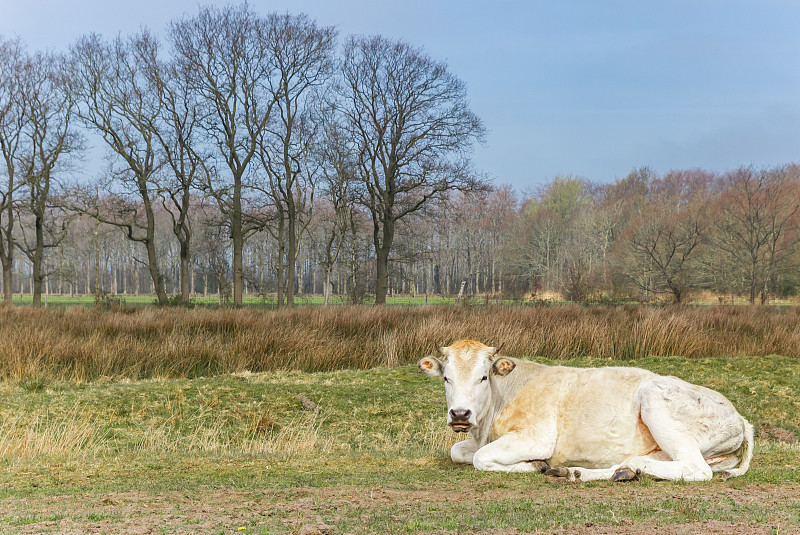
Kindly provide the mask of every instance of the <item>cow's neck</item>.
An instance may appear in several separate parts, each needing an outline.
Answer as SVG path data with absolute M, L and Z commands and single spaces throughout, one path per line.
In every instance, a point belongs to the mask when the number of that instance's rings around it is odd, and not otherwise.
M 517 366 L 511 373 L 504 377 L 492 376 L 492 388 L 491 401 L 484 412 L 478 420 L 478 424 L 471 430 L 472 436 L 481 447 L 491 441 L 491 425 L 509 402 L 514 399 L 521 389 L 538 375 L 546 366 L 534 362 L 512 359 Z

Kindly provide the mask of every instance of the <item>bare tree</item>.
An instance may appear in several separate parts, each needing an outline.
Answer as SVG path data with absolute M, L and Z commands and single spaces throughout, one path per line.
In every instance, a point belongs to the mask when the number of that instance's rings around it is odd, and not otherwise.
M 559 245 L 556 238 L 563 234 L 563 225 L 559 216 L 552 208 L 538 206 L 536 199 L 530 199 L 522 208 L 518 217 L 510 229 L 515 238 L 506 242 L 502 255 L 505 273 L 505 293 L 516 298 L 529 294 L 534 296 L 541 287 L 542 280 L 546 278 L 553 265 L 555 250 Z
M 344 133 L 340 125 L 336 121 L 336 116 L 332 109 L 323 116 L 323 141 L 320 145 L 322 165 L 324 203 L 321 216 L 317 217 L 319 230 L 319 244 L 322 250 L 320 258 L 324 275 L 323 289 L 324 304 L 328 306 L 332 285 L 331 280 L 334 267 L 342 249 L 352 215 L 353 203 L 349 187 L 354 171 L 354 163 L 348 151 Z
M 266 21 L 251 11 L 247 5 L 221 8 L 202 7 L 197 15 L 172 22 L 169 34 L 178 71 L 187 77 L 188 87 L 195 92 L 203 114 L 207 119 L 202 126 L 220 161 L 203 186 L 216 201 L 220 210 L 228 221 L 233 248 L 232 259 L 234 305 L 241 305 L 243 290 L 243 251 L 245 239 L 254 232 L 264 228 L 265 220 L 248 211 L 247 193 L 251 191 L 255 174 L 250 163 L 258 153 L 261 138 L 271 119 L 279 92 L 275 90 L 277 80 Z
M 20 40 L 7 40 L 0 37 L 0 150 L 3 156 L 4 170 L 0 177 L 3 181 L 0 190 L 0 263 L 2 263 L 3 279 L 4 303 L 11 304 L 12 300 L 13 278 L 14 242 L 15 206 L 14 195 L 21 186 L 23 181 L 17 180 L 17 154 L 23 134 L 23 130 L 26 120 L 24 112 L 24 95 L 22 90 L 23 70 L 25 54 Z
M 362 202 L 371 214 L 373 225 L 373 240 L 376 256 L 376 304 L 385 304 L 388 284 L 388 263 L 398 221 L 438 198 L 442 193 L 453 189 L 470 190 L 486 187 L 470 170 L 466 153 L 473 141 L 482 137 L 484 130 L 480 120 L 468 107 L 465 84 L 448 71 L 445 64 L 433 60 L 422 51 L 402 42 L 395 42 L 380 36 L 368 37 L 351 37 L 345 44 L 342 68 L 342 113 L 358 159 L 357 169 Z
M 273 233 L 280 247 L 278 270 L 278 305 L 283 303 L 284 256 L 283 251 L 285 246 L 285 263 L 287 304 L 293 307 L 299 238 L 308 223 L 313 203 L 314 183 L 317 167 L 312 151 L 319 119 L 313 116 L 315 105 L 315 91 L 329 80 L 333 71 L 333 50 L 336 33 L 334 27 L 321 27 L 304 15 L 271 14 L 265 19 L 266 39 L 276 80 L 270 87 L 274 98 L 276 119 L 268 124 L 262 134 L 260 155 L 269 183 L 268 193 L 276 204 L 277 228 Z
M 159 146 L 166 165 L 158 184 L 163 206 L 170 216 L 172 232 L 179 242 L 181 302 L 188 302 L 190 294 L 190 281 L 189 270 L 191 259 L 192 228 L 190 214 L 194 189 L 208 181 L 209 173 L 206 164 L 206 156 L 202 153 L 199 132 L 203 120 L 196 96 L 188 84 L 189 76 L 179 70 L 177 64 L 158 61 L 157 57 L 148 55 L 143 58 L 147 63 L 147 75 L 153 89 L 160 99 L 161 113 L 150 128 Z
M 500 261 L 500 254 L 506 242 L 512 239 L 510 228 L 516 216 L 518 205 L 518 199 L 512 187 L 508 185 L 502 185 L 493 189 L 486 201 L 489 217 L 483 219 L 480 223 L 488 233 L 487 266 L 487 278 L 485 291 L 490 295 L 502 291 L 502 275 L 503 267 Z
M 718 236 L 716 244 L 721 250 L 725 251 L 738 267 L 744 278 L 749 301 L 752 305 L 760 290 L 763 304 L 766 300 L 768 287 L 776 265 L 788 250 L 789 243 L 784 240 L 786 233 L 795 222 L 795 217 L 800 209 L 800 202 L 794 194 L 786 195 L 785 173 L 780 170 L 772 172 L 765 170 L 740 169 L 727 176 L 728 188 L 720 198 L 720 217 L 717 224 Z
M 64 70 L 59 67 L 65 62 L 63 57 L 39 53 L 29 59 L 25 64 L 22 90 L 24 97 L 24 113 L 26 120 L 20 162 L 20 168 L 28 193 L 25 205 L 32 220 L 32 232 L 22 227 L 21 238 L 16 244 L 31 262 L 33 283 L 32 294 L 33 306 L 41 306 L 42 282 L 49 273 L 44 270 L 45 249 L 56 248 L 65 234 L 66 219 L 62 213 L 59 221 L 49 218 L 54 174 L 64 166 L 65 158 L 83 148 L 83 139 L 72 123 L 75 101 L 67 86 Z
M 700 215 L 702 208 L 697 206 L 687 208 L 680 213 L 664 207 L 652 206 L 646 213 L 632 223 L 630 230 L 630 245 L 632 252 L 631 259 L 639 258 L 639 262 L 633 262 L 630 268 L 634 270 L 631 277 L 644 291 L 665 292 L 671 293 L 676 303 L 682 303 L 688 290 L 692 285 L 694 270 L 691 263 L 706 236 Z
M 766 304 L 779 267 L 789 259 L 792 252 L 796 251 L 798 247 L 796 232 L 800 226 L 800 189 L 797 182 L 797 169 L 789 166 L 772 170 L 769 188 L 769 212 L 767 219 L 768 236 L 764 278 L 760 293 L 760 301 L 762 305 Z
M 564 244 L 564 270 L 562 287 L 566 298 L 572 301 L 586 301 L 599 287 L 599 282 L 602 276 L 603 256 L 603 244 L 607 235 L 596 206 L 592 204 L 584 204 L 570 221 L 568 234 Z
M 100 210 L 83 211 L 104 222 L 124 229 L 128 239 L 143 244 L 147 252 L 147 264 L 159 304 L 166 304 L 167 300 L 155 242 L 155 219 L 154 203 L 157 199 L 156 173 L 160 165 L 158 148 L 153 128 L 162 112 L 162 103 L 148 76 L 147 69 L 158 56 L 158 43 L 153 35 L 144 29 L 140 34 L 124 39 L 120 37 L 107 44 L 96 33 L 82 38 L 72 47 L 72 78 L 73 90 L 79 99 L 78 115 L 88 127 L 97 131 L 121 165 L 112 170 L 113 181 L 105 181 L 104 185 L 111 191 L 119 183 L 123 190 L 115 193 L 117 202 L 112 205 L 118 212 L 104 215 Z
M 230 260 L 225 243 L 225 239 L 228 229 L 218 221 L 218 217 L 205 218 L 201 217 L 201 223 L 199 227 L 199 234 L 200 240 L 197 246 L 197 254 L 203 258 L 207 270 L 206 274 L 205 286 L 208 287 L 208 277 L 211 276 L 216 287 L 220 304 L 229 303 L 232 293 L 232 286 L 230 278 Z

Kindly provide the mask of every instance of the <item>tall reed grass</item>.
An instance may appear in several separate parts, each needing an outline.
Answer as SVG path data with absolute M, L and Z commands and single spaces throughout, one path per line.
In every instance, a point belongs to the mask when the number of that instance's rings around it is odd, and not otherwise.
M 0 307 L 0 379 L 26 382 L 34 389 L 40 380 L 91 381 L 102 377 L 149 378 L 182 378 L 249 371 L 293 370 L 316 371 L 408 364 L 459 338 L 474 338 L 490 345 L 503 344 L 503 354 L 560 359 L 587 356 L 616 360 L 639 358 L 654 355 L 678 355 L 688 357 L 734 356 L 778 354 L 800 358 L 800 308 L 781 310 L 764 307 L 601 307 L 555 306 L 545 307 L 493 306 L 483 307 L 440 306 L 434 307 L 353 307 L 303 308 L 277 311 L 152 308 L 100 312 L 79 307 L 68 310 L 44 310 L 25 307 Z

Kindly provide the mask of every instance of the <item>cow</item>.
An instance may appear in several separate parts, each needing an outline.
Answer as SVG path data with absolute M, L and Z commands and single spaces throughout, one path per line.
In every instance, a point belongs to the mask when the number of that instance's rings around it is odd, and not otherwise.
M 748 470 L 753 450 L 753 428 L 724 396 L 713 390 L 639 368 L 626 367 L 578 368 L 548 365 L 498 355 L 498 349 L 473 340 L 461 340 L 440 349 L 441 357 L 428 356 L 418 361 L 418 367 L 429 376 L 443 378 L 447 403 L 447 424 L 456 432 L 470 432 L 472 438 L 458 442 L 450 449 L 453 462 L 472 464 L 478 471 L 540 471 L 572 481 L 610 480 L 625 481 L 644 476 L 666 480 L 704 481 L 719 471 L 724 478 L 742 475 Z

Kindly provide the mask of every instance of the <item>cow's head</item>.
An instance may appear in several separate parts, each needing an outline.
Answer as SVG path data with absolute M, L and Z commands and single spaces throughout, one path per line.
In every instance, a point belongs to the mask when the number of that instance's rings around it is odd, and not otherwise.
M 466 432 L 483 418 L 490 407 L 492 375 L 505 376 L 515 368 L 514 362 L 504 357 L 496 357 L 499 347 L 490 347 L 473 340 L 461 340 L 447 347 L 440 347 L 441 359 L 431 356 L 419 360 L 418 366 L 423 372 L 432 377 L 443 377 L 445 384 L 445 391 L 448 408 L 447 422 L 456 432 Z

